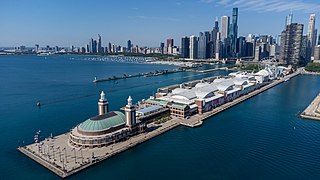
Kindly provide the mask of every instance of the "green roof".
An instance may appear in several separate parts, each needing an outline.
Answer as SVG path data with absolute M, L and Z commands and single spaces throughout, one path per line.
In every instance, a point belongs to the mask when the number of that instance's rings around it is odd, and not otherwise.
M 102 115 L 99 115 L 95 117 L 93 117 L 85 121 L 79 125 L 80 130 L 90 132 L 94 132 L 106 130 L 112 127 L 113 127 L 126 123 L 125 116 L 122 112 L 116 111 L 112 112 L 110 112 L 106 114 Z
M 169 103 L 166 101 L 153 99 L 149 99 L 145 101 L 159 105 L 165 106 Z
M 171 106 L 175 107 L 179 109 L 184 109 L 189 105 L 186 105 L 178 103 L 171 103 Z

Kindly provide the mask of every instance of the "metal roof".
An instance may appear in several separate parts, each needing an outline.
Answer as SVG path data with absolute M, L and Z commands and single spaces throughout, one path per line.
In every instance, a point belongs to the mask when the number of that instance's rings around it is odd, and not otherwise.
M 148 107 L 143 109 L 137 110 L 137 113 L 140 113 L 144 114 L 154 111 L 164 108 L 161 106 L 150 106 L 152 107 Z
M 118 126 L 122 124 L 125 124 L 125 117 L 123 113 L 118 111 L 113 111 L 115 112 L 110 112 L 104 115 L 100 115 L 95 117 L 93 117 L 85 121 L 78 126 L 80 130 L 90 132 L 97 132 L 102 131 L 108 129 L 112 127 Z

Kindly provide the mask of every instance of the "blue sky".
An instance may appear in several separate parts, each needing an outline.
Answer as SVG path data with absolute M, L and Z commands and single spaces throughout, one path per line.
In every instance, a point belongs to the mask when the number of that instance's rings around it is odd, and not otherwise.
M 320 0 L 201 0 L 86 0 L 1 0 L 0 9 L 1 24 L 0 29 L 0 47 L 7 46 L 17 46 L 21 45 L 34 46 L 37 42 L 41 46 L 51 45 L 68 46 L 72 45 L 79 46 L 84 46 L 88 41 L 90 37 L 96 38 L 98 33 L 102 36 L 103 46 L 110 42 L 124 46 L 129 38 L 134 44 L 152 46 L 158 46 L 160 42 L 164 42 L 168 38 L 173 37 L 176 43 L 180 43 L 180 38 L 185 35 L 197 35 L 201 31 L 212 29 L 215 17 L 219 17 L 219 22 L 221 16 L 226 15 L 230 16 L 233 7 L 239 7 L 239 35 L 256 34 L 266 34 L 277 35 L 283 30 L 286 15 L 293 11 L 294 17 L 294 22 L 303 23 L 306 27 L 310 13 L 317 13 L 317 18 L 316 27 L 320 28 L 319 14 L 320 6 Z

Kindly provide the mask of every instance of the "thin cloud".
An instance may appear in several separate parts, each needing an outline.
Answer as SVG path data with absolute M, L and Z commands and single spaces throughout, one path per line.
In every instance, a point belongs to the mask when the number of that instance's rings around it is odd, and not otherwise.
M 179 21 L 181 20 L 173 17 L 164 17 L 148 16 L 138 15 L 136 16 L 130 16 L 127 18 L 142 20 L 157 20 L 172 21 Z
M 320 8 L 320 3 L 315 3 L 299 1 L 279 0 L 268 0 L 270 1 L 262 0 L 216 0 L 218 1 L 210 0 L 200 0 L 201 2 L 206 3 L 216 3 L 222 5 L 226 7 L 232 7 L 236 6 L 243 9 L 244 10 L 250 11 L 265 12 L 278 12 L 297 11 L 301 11 L 309 13 L 318 11 Z

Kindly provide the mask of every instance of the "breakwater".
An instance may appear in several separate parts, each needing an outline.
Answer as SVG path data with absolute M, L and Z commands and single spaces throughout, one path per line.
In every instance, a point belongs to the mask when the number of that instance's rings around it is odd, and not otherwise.
M 122 79 L 126 79 L 131 78 L 144 76 L 145 77 L 156 76 L 166 74 L 176 73 L 186 71 L 186 68 L 177 68 L 179 69 L 167 70 L 157 70 L 152 72 L 142 73 L 135 74 L 131 75 L 127 75 L 125 74 L 121 76 L 115 76 L 99 79 L 95 78 L 93 81 L 93 83 L 97 83 L 106 81 Z

